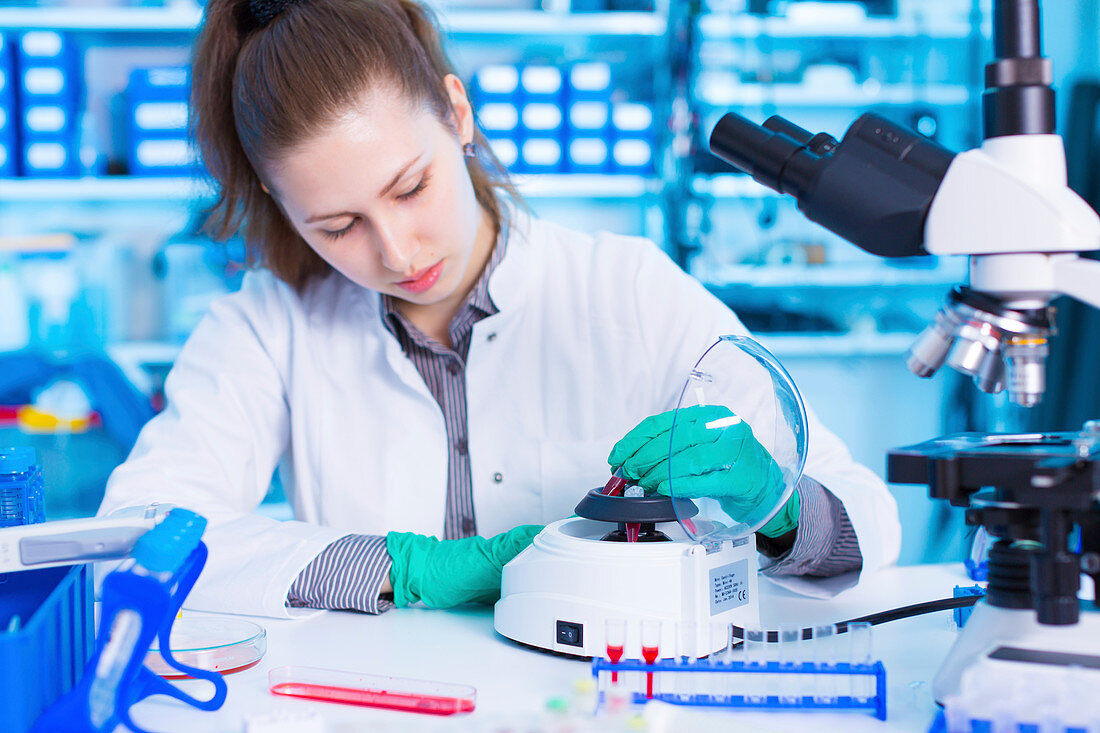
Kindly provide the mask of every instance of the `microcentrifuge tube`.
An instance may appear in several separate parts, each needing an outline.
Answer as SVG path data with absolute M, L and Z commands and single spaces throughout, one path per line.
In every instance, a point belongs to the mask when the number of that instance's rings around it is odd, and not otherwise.
M 654 664 L 658 657 L 661 632 L 661 621 L 653 619 L 643 619 L 641 623 L 641 652 L 643 660 L 648 664 Z M 652 699 L 654 691 L 654 672 L 646 672 L 646 683 L 645 694 L 647 699 Z
M 731 625 L 726 623 L 711 623 L 711 630 L 710 647 L 714 646 L 715 637 L 721 639 L 722 645 L 720 649 L 709 655 L 708 660 L 712 668 L 720 669 L 729 665 L 732 660 L 733 653 L 732 632 Z M 730 681 L 735 675 L 719 672 L 706 675 L 706 687 L 717 703 L 728 703 L 730 696 Z
M 784 623 L 779 625 L 778 636 L 779 658 L 781 669 L 785 671 L 779 675 L 778 695 L 782 704 L 794 705 L 800 702 L 801 692 L 801 687 L 804 676 L 793 672 L 801 663 L 800 647 L 801 635 L 801 625 Z
M 680 625 L 679 634 L 679 641 L 681 652 L 679 661 L 681 668 L 687 670 L 695 667 L 698 661 L 697 648 L 698 644 L 696 623 L 686 622 Z M 677 699 L 683 702 L 690 702 L 694 695 L 698 693 L 699 681 L 697 673 L 684 671 L 679 674 L 676 687 Z
M 766 631 L 758 625 L 745 626 L 743 644 L 745 665 L 760 668 L 766 666 L 767 656 L 767 638 Z M 743 680 L 744 695 L 747 702 L 754 703 L 763 703 L 767 695 L 767 676 L 763 673 L 748 673 L 741 676 Z
M 818 667 L 831 668 L 836 665 L 836 653 L 835 624 L 819 624 L 813 628 L 813 644 L 814 662 Z M 837 694 L 836 688 L 837 674 L 822 674 L 814 676 L 814 701 L 823 704 L 830 704 L 835 701 Z
M 668 666 L 674 670 L 680 663 L 678 652 L 680 641 L 678 637 L 679 631 L 675 622 L 669 621 L 666 625 L 670 628 L 662 630 L 662 640 L 669 640 L 662 648 L 660 656 L 661 660 L 667 662 Z M 674 671 L 665 671 L 657 674 L 655 684 L 657 697 L 663 696 L 667 699 L 673 699 L 677 690 L 677 683 L 681 675 Z
M 871 626 L 870 622 L 852 622 L 847 625 L 850 639 L 850 646 L 849 663 L 855 666 L 866 666 L 872 664 L 872 649 Z M 870 676 L 861 674 L 852 676 L 852 697 L 858 702 L 865 702 L 873 695 L 874 679 Z
M 618 664 L 623 657 L 626 632 L 626 620 L 619 618 L 608 618 L 605 623 L 605 638 L 607 658 L 614 664 Z M 618 684 L 619 680 L 617 671 L 611 671 L 611 685 Z

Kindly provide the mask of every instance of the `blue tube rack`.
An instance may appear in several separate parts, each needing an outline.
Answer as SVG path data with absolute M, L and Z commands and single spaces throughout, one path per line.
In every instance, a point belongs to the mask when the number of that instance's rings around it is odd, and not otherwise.
M 783 663 L 775 661 L 753 664 L 740 661 L 719 662 L 701 661 L 661 660 L 651 664 L 636 660 L 625 660 L 615 663 L 603 658 L 592 658 L 592 673 L 598 684 L 601 672 L 617 673 L 632 672 L 655 673 L 764 674 L 840 675 L 849 677 L 868 676 L 875 678 L 875 693 L 863 700 L 847 695 L 836 695 L 829 701 L 822 701 L 811 695 L 792 696 L 792 701 L 781 695 L 763 695 L 757 700 L 745 695 L 729 694 L 720 697 L 706 694 L 693 694 L 685 698 L 677 694 L 657 693 L 652 698 L 673 704 L 743 709 L 756 709 L 782 711 L 825 710 L 841 711 L 864 710 L 872 713 L 880 720 L 886 720 L 886 684 L 885 669 L 880 660 L 870 664 L 835 663 L 829 664 L 811 662 Z M 642 693 L 632 693 L 632 701 L 642 705 L 649 699 Z M 602 692 L 599 699 L 601 705 L 604 698 Z

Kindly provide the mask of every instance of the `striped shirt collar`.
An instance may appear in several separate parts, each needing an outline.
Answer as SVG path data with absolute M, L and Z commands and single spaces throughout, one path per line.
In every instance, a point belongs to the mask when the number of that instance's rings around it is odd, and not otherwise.
M 490 258 L 463 305 L 456 314 L 450 325 L 452 342 L 459 343 L 461 334 L 470 330 L 476 321 L 499 312 L 489 293 L 489 281 L 494 271 L 503 259 L 507 248 L 509 227 L 502 222 L 497 240 Z M 398 329 L 402 329 L 415 343 L 433 350 L 444 349 L 419 331 L 398 309 L 398 299 L 386 294 L 381 294 L 381 315 L 384 327 L 392 334 L 400 339 Z

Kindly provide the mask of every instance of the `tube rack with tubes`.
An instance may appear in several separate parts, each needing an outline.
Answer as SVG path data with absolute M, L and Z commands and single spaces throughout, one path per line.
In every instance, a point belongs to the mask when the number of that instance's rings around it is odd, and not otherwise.
M 745 628 L 725 627 L 727 643 L 723 649 L 702 658 L 659 650 L 643 643 L 640 655 L 624 654 L 621 646 L 610 644 L 608 657 L 592 659 L 592 673 L 598 685 L 598 705 L 611 707 L 625 703 L 643 704 L 652 699 L 683 705 L 780 711 L 837 711 L 866 710 L 881 720 L 886 720 L 886 682 L 884 665 L 871 657 L 870 623 L 847 623 L 848 659 L 841 661 L 837 653 L 840 640 L 835 624 L 821 625 L 808 629 L 784 625 L 770 632 L 757 627 Z M 737 650 L 742 635 L 745 643 Z

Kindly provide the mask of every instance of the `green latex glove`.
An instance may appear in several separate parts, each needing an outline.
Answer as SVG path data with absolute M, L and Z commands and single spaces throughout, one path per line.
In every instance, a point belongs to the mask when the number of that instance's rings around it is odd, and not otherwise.
M 671 451 L 676 457 L 672 464 L 677 498 L 715 498 L 731 518 L 740 521 L 761 504 L 773 505 L 786 486 L 781 471 L 769 453 L 755 438 L 749 425 L 744 421 L 722 428 L 707 428 L 706 423 L 734 416 L 728 408 L 718 405 L 704 405 L 680 409 Z M 621 467 L 626 478 L 648 490 L 669 496 L 670 436 L 675 411 L 669 411 L 646 418 L 615 445 L 607 460 L 613 471 Z M 777 537 L 797 528 L 801 501 L 796 490 L 776 515 L 758 531 L 768 537 Z
M 442 541 L 434 537 L 410 533 L 389 532 L 386 538 L 387 549 L 392 561 L 390 576 L 395 605 L 402 607 L 420 601 L 430 608 L 448 608 L 470 602 L 490 604 L 499 599 L 502 567 L 531 543 L 532 538 L 542 530 L 541 526 L 523 525 L 490 538 L 476 537 Z

